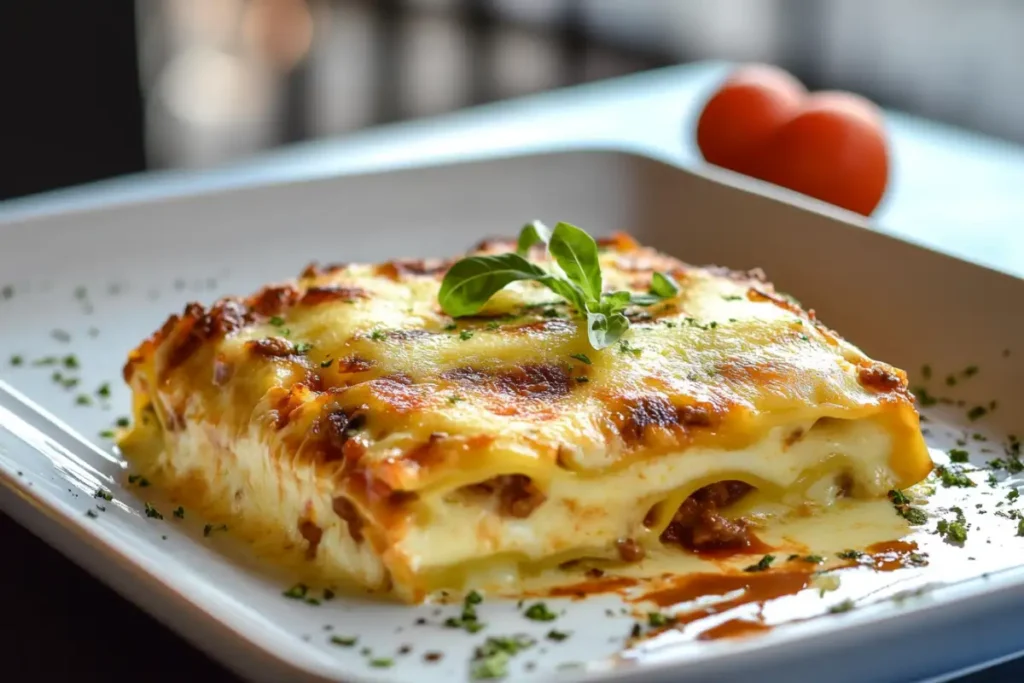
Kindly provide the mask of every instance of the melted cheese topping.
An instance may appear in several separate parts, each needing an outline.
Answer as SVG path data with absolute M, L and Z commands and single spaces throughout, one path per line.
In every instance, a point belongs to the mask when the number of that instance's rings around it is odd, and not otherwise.
M 595 352 L 567 304 L 536 283 L 513 283 L 471 318 L 453 320 L 440 311 L 436 297 L 447 263 L 417 261 L 307 269 L 297 281 L 265 288 L 246 300 L 220 300 L 208 310 L 193 303 L 132 352 L 124 372 L 134 391 L 136 424 L 121 446 L 137 466 L 213 517 L 231 518 L 233 528 L 270 546 L 304 548 L 310 571 L 417 599 L 439 587 L 459 587 L 502 565 L 519 572 L 582 557 L 614 557 L 617 540 L 628 538 L 653 548 L 681 502 L 702 485 L 738 479 L 791 506 L 834 499 L 838 474 L 851 478 L 855 497 L 878 497 L 921 480 L 931 468 L 904 372 L 868 358 L 756 275 L 689 266 L 618 236 L 601 244 L 605 290 L 645 291 L 655 270 L 670 273 L 682 286 L 676 298 L 628 311 L 632 325 L 619 346 Z M 490 243 L 479 252 L 508 252 L 510 243 Z

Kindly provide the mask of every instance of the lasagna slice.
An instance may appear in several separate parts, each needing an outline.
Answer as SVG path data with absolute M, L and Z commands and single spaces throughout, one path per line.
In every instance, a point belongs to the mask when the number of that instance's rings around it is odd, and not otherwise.
M 192 303 L 132 352 L 123 372 L 134 394 L 134 425 L 120 443 L 135 468 L 185 503 L 325 580 L 391 592 L 405 601 L 419 601 L 435 590 L 516 586 L 521 577 L 582 558 L 634 563 L 652 550 L 691 553 L 752 548 L 753 532 L 738 510 L 753 497 L 801 514 L 815 514 L 842 497 L 877 498 L 922 480 L 932 467 L 904 372 L 867 357 L 755 273 L 689 266 L 620 235 L 598 242 L 605 288 L 645 293 L 655 271 L 667 273 L 679 284 L 678 293 L 651 306 L 627 308 L 630 327 L 618 344 L 596 352 L 571 307 L 535 282 L 515 282 L 493 296 L 475 316 L 452 319 L 437 305 L 440 282 L 452 262 L 421 260 L 306 268 L 298 279 L 265 287 L 248 298 L 224 298 L 207 307 Z M 475 254 L 508 253 L 516 245 L 492 240 L 479 246 Z

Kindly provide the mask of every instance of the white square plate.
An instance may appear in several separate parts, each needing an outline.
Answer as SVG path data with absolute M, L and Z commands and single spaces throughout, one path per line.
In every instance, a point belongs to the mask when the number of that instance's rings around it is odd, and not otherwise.
M 727 174 L 705 177 L 644 158 L 616 153 L 582 152 L 531 156 L 240 190 L 7 222 L 0 231 L 0 506 L 23 524 L 242 676 L 262 681 L 465 681 L 472 650 L 490 634 L 527 633 L 539 643 L 513 660 L 510 673 L 518 680 L 714 680 L 757 675 L 758 680 L 902 681 L 932 676 L 999 657 L 1023 646 L 1013 625 L 1024 599 L 1024 538 L 1014 537 L 1015 521 L 972 536 L 965 548 L 935 546 L 932 563 L 869 595 L 845 585 L 810 609 L 815 616 L 848 597 L 858 602 L 855 611 L 792 623 L 744 640 L 698 642 L 687 633 L 621 652 L 635 619 L 620 613 L 617 596 L 597 596 L 582 602 L 548 601 L 566 612 L 554 625 L 573 634 L 560 644 L 544 639 L 552 625 L 525 621 L 512 603 L 487 600 L 480 610 L 488 629 L 474 635 L 440 625 L 458 607 L 408 607 L 343 596 L 317 606 L 281 598 L 289 579 L 259 566 L 227 534 L 204 536 L 202 520 L 171 518 L 170 504 L 144 488 L 122 486 L 124 462 L 100 434 L 129 410 L 129 393 L 119 376 L 128 351 L 188 301 L 249 292 L 266 282 L 295 276 L 308 261 L 377 261 L 399 256 L 453 255 L 487 236 L 513 233 L 526 219 L 568 220 L 599 234 L 621 229 L 690 263 L 716 263 L 740 269 L 762 267 L 781 289 L 792 293 L 867 353 L 913 371 L 929 362 L 950 405 L 930 409 L 929 441 L 937 448 L 950 448 L 964 428 L 989 440 L 969 442 L 975 465 L 996 456 L 981 452 L 1004 441 L 1024 407 L 1021 337 L 1024 321 L 1015 311 L 1024 294 L 1022 281 L 865 230 L 851 216 Z M 976 364 L 981 371 L 955 387 L 942 387 L 942 377 Z M 1001 497 L 1018 481 L 1011 477 L 971 494 Z M 966 409 L 994 401 L 999 405 L 981 420 L 968 420 Z M 332 646 L 330 635 L 359 635 L 357 648 Z M 896 603 L 893 594 L 924 586 L 932 589 Z M 92 498 L 99 485 L 114 492 L 111 503 Z M 164 520 L 146 518 L 146 502 L 165 512 Z M 394 667 L 372 668 L 374 657 L 394 658 Z M 973 530 L 984 527 L 973 509 L 965 509 Z M 936 504 L 950 505 L 950 492 L 940 489 Z M 445 656 L 432 664 L 422 657 L 436 650 Z M 81 367 L 64 367 L 70 353 Z M 969 622 L 974 638 L 960 637 Z M 34 364 L 52 356 L 56 365 Z

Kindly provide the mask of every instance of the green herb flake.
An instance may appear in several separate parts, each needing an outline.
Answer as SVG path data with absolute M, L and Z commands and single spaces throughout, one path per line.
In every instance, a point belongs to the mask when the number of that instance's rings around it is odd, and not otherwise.
M 374 668 L 388 668 L 394 665 L 394 661 L 390 658 L 382 657 L 380 658 L 374 658 L 369 660 L 369 665 Z
M 744 297 L 739 295 L 728 295 L 721 297 L 726 301 L 739 301 L 743 300 Z
M 953 375 L 948 375 L 945 380 L 946 385 L 951 387 L 957 385 L 957 378 Z
M 446 331 L 452 331 L 456 330 L 458 326 L 457 325 L 457 324 L 453 322 L 444 326 L 443 330 Z
M 1009 492 L 1005 498 L 1009 501 L 1014 501 L 1018 499 L 1020 495 L 1019 490 L 1015 488 Z
M 922 407 L 928 407 L 936 405 L 938 403 L 938 399 L 933 396 L 923 387 L 917 387 L 912 390 L 913 393 Z
M 817 555 L 807 555 L 799 558 L 803 562 L 813 564 L 820 564 L 825 561 L 824 557 Z
M 227 531 L 227 524 L 219 524 L 217 525 L 209 524 L 204 525 L 203 533 L 204 537 L 209 537 L 213 532 L 218 531 Z
M 852 549 L 848 549 L 836 554 L 839 559 L 850 560 L 856 560 L 860 558 L 863 554 L 862 552 Z
M 144 510 L 146 517 L 161 520 L 165 517 L 152 505 L 146 501 L 145 505 Z
M 638 347 L 631 345 L 628 340 L 622 340 L 619 344 L 619 349 L 620 353 L 629 354 L 635 357 L 640 357 L 642 353 L 642 349 Z
M 68 369 L 80 369 L 80 363 L 76 355 L 70 354 L 65 356 L 62 360 L 64 367 Z
M 320 363 L 320 367 L 323 368 L 328 368 L 332 365 L 333 361 L 333 359 L 326 359 Z
M 306 600 L 309 591 L 308 586 L 302 583 L 298 583 L 283 592 L 283 596 L 290 599 L 301 600 Z
M 280 327 L 284 325 L 285 321 L 283 317 L 277 316 L 273 316 L 268 320 L 269 324 L 276 327 Z
M 310 351 L 313 347 L 312 343 L 305 342 L 301 342 L 295 345 L 295 349 L 296 353 L 300 355 L 304 355 Z
M 746 572 L 758 572 L 767 570 L 775 559 L 775 556 L 768 554 L 762 557 L 756 564 L 748 566 L 743 570 Z
M 648 625 L 652 628 L 661 628 L 670 626 L 675 623 L 674 617 L 658 612 L 648 612 Z
M 831 614 L 841 613 L 850 611 L 855 608 L 855 603 L 851 599 L 847 599 L 839 603 L 830 607 L 827 611 Z
M 972 408 L 966 414 L 969 420 L 975 421 L 985 416 L 989 412 L 987 408 L 979 405 Z
M 131 484 L 137 485 L 140 487 L 147 487 L 151 484 L 144 476 L 136 474 L 128 476 L 128 483 Z
M 922 378 L 925 380 L 930 380 L 932 376 L 932 369 L 930 365 L 926 364 L 922 366 L 921 371 Z
M 77 405 L 87 406 L 92 405 L 93 402 L 91 397 L 85 394 L 81 394 L 76 397 L 76 401 L 75 401 Z
M 380 330 L 375 330 L 370 334 L 370 339 L 374 341 L 382 341 L 386 339 L 387 335 L 384 331 Z
M 474 336 L 474 332 L 468 329 L 464 329 L 460 331 L 459 336 L 460 340 L 465 341 L 469 340 Z
M 106 399 L 110 397 L 111 393 L 111 388 L 109 383 L 102 383 L 96 391 L 97 396 L 101 398 Z
M 507 637 L 495 637 L 489 638 L 475 650 L 470 669 L 470 676 L 474 680 L 497 679 L 505 677 L 508 672 L 508 664 L 513 656 L 533 646 L 535 641 L 527 636 L 522 635 Z
M 944 487 L 949 488 L 970 488 L 976 485 L 964 472 L 960 467 L 954 466 L 948 467 L 942 466 L 938 466 L 935 471 Z
M 117 427 L 124 428 L 128 427 L 130 424 L 130 418 L 123 416 L 116 418 L 115 424 Z
M 323 601 L 329 601 L 335 598 L 336 596 L 335 592 L 328 588 L 329 589 L 324 589 L 323 594 Z
M 1024 536 L 1024 519 L 1021 519 L 1018 524 L 1017 531 L 1017 536 Z
M 578 383 L 587 383 L 590 381 L 588 377 L 584 376 L 577 376 L 574 380 Z
M 59 359 L 55 356 L 47 356 L 34 360 L 32 364 L 34 366 L 46 366 L 55 365 L 59 363 Z
M 969 459 L 969 454 L 966 450 L 955 448 L 948 452 L 951 462 L 956 463 L 967 463 Z
M 971 377 L 975 375 L 979 372 L 979 368 L 975 365 L 971 365 L 966 367 L 962 372 L 963 376 L 967 378 Z
M 179 506 L 173 510 L 173 516 L 178 519 L 184 519 L 185 515 L 185 509 L 181 506 Z
M 94 519 L 98 517 L 97 513 L 94 510 L 90 509 L 86 511 L 86 516 L 90 518 L 94 518 Z
M 552 621 L 557 618 L 557 614 L 549 610 L 546 604 L 542 602 L 536 602 L 524 611 L 524 616 L 529 619 L 536 621 Z
M 15 354 L 11 356 L 9 362 L 11 366 L 21 366 L 24 364 L 24 360 L 23 356 Z
M 569 638 L 570 634 L 569 632 L 555 630 L 554 628 L 547 633 L 546 637 L 550 640 L 557 642 L 561 642 Z
M 343 647 L 352 647 L 356 645 L 358 641 L 358 637 L 354 636 L 344 636 L 334 635 L 328 640 L 331 644 Z
M 100 430 L 99 435 L 100 437 L 106 439 L 111 439 L 115 438 L 116 434 L 114 430 L 110 429 Z
M 101 499 L 107 501 L 112 501 L 113 498 L 111 493 L 101 488 L 97 488 L 93 495 L 94 498 Z
M 586 355 L 582 353 L 576 353 L 574 354 L 570 354 L 570 357 L 586 365 L 592 365 L 591 359 Z

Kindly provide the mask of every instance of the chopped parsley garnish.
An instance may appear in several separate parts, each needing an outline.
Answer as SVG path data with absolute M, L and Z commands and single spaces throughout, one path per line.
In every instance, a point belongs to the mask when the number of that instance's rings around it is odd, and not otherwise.
M 101 499 L 107 501 L 112 501 L 112 494 L 108 491 L 101 488 L 97 488 L 93 495 L 94 498 Z
M 23 365 L 24 361 L 23 356 L 19 355 L 12 355 L 9 362 L 11 366 L 19 366 Z
M 381 658 L 374 658 L 369 660 L 369 666 L 376 668 L 388 668 L 394 665 L 394 661 L 390 658 L 383 657 Z
M 557 642 L 560 642 L 565 640 L 570 636 L 569 632 L 560 631 L 553 629 L 548 632 L 546 637 L 550 640 Z
M 1017 531 L 1017 536 L 1024 536 L 1024 519 L 1021 519 L 1018 524 Z
M 313 347 L 312 343 L 305 342 L 301 342 L 295 345 L 295 350 L 299 355 L 303 355 L 309 352 Z
M 967 451 L 959 448 L 954 448 L 949 451 L 949 455 L 951 462 L 958 463 L 967 463 L 969 459 L 969 455 Z
M 802 562 L 814 564 L 820 564 L 825 561 L 824 557 L 817 555 L 807 555 L 797 558 Z
M 529 619 L 536 621 L 552 621 L 557 618 L 557 614 L 549 610 L 546 604 L 542 602 L 537 602 L 529 607 L 524 611 L 524 615 Z
M 985 416 L 988 412 L 988 409 L 983 406 L 979 406 L 972 407 L 967 413 L 968 420 L 975 421 Z
M 116 419 L 115 424 L 118 427 L 124 428 L 130 426 L 130 418 L 122 416 Z
M 902 491 L 897 489 L 893 489 L 888 492 L 889 498 L 893 504 L 898 514 L 903 517 L 912 525 L 919 525 L 924 524 L 927 520 L 927 514 L 923 509 L 912 506 L 910 498 Z
M 333 359 L 326 359 L 320 363 L 320 367 L 323 368 L 328 368 L 332 365 L 333 361 Z
M 846 612 L 851 610 L 855 608 L 855 603 L 851 599 L 847 599 L 837 604 L 832 606 L 828 610 L 828 612 L 833 614 Z
M 453 405 L 458 403 L 465 399 L 460 396 L 456 395 L 452 395 L 448 397 L 448 402 Z
M 285 322 L 284 318 L 279 316 L 273 316 L 269 319 L 269 323 L 273 326 L 278 327 L 284 326 Z
M 951 374 L 946 377 L 945 382 L 946 385 L 951 387 L 957 385 L 957 380 L 955 376 Z
M 743 570 L 746 572 L 758 572 L 767 570 L 775 559 L 775 556 L 768 554 L 762 557 L 756 564 L 748 566 Z
M 133 474 L 134 475 L 129 475 L 128 480 L 129 484 L 136 484 L 140 487 L 147 487 L 151 484 L 146 478 L 141 475 Z
M 387 336 L 385 332 L 381 330 L 375 330 L 370 334 L 370 339 L 374 341 L 380 341 L 385 340 Z
M 675 623 L 674 617 L 658 612 L 648 612 L 648 625 L 652 628 L 660 628 L 670 626 Z
M 32 364 L 34 366 L 48 366 L 57 364 L 60 360 L 54 356 L 47 356 L 35 360 Z
M 483 602 L 483 596 L 478 592 L 474 590 L 467 594 L 464 599 L 462 611 L 459 617 L 450 617 L 444 621 L 444 625 L 449 628 L 460 628 L 464 629 L 470 633 L 475 633 L 483 629 L 485 625 L 479 621 L 475 606 Z
M 110 429 L 106 429 L 99 432 L 99 437 L 107 439 L 113 439 L 116 435 L 115 431 Z
M 509 662 L 513 656 L 533 646 L 536 642 L 525 634 L 508 637 L 491 637 L 475 650 L 470 672 L 472 680 L 495 679 L 501 678 L 507 675 Z
M 458 326 L 457 325 L 457 324 L 453 322 L 448 324 L 442 329 L 445 331 L 452 331 L 456 330 Z
M 179 506 L 173 510 L 173 516 L 178 519 L 184 519 L 185 515 L 185 509 L 181 506 Z
M 971 377 L 977 374 L 979 370 L 978 366 L 972 365 L 965 368 L 962 373 L 964 377 Z
M 1013 501 L 1018 499 L 1020 494 L 1019 495 L 1019 490 L 1015 488 L 1009 492 L 1005 498 L 1009 501 Z
M 302 583 L 298 583 L 283 592 L 283 596 L 290 599 L 302 600 L 306 600 L 309 591 L 308 586 Z
M 96 391 L 97 396 L 105 399 L 110 397 L 111 393 L 111 388 L 109 383 L 102 383 Z
M 860 558 L 864 554 L 858 550 L 848 549 L 841 552 L 837 553 L 837 557 L 841 559 L 850 560 L 855 560 Z
M 146 502 L 144 507 L 145 515 L 150 518 L 161 520 L 165 517 L 152 505 L 150 503 Z
M 323 594 L 323 601 L 329 601 L 335 598 L 335 592 L 328 588 L 329 589 L 324 589 Z
M 739 301 L 743 299 L 744 297 L 737 295 L 728 295 L 721 297 L 726 301 Z
M 97 518 L 98 516 L 94 510 L 90 509 L 86 511 L 86 516 L 92 518 Z
M 65 368 L 70 369 L 77 369 L 81 366 L 77 358 L 74 354 L 69 354 L 64 357 L 62 362 Z
M 591 366 L 592 362 L 588 356 L 582 353 L 576 353 L 574 354 L 570 354 L 570 357 L 583 363 Z
M 930 365 L 926 364 L 921 367 L 921 373 L 922 377 L 926 380 L 930 380 L 932 375 L 932 370 Z
M 474 335 L 474 331 L 467 329 L 462 329 L 459 334 L 459 339 L 465 341 L 471 339 Z
M 91 397 L 85 394 L 81 394 L 76 397 L 76 404 L 79 405 L 87 406 L 92 404 L 92 400 Z
M 923 387 L 919 387 L 914 389 L 913 388 L 913 393 L 922 407 L 927 407 L 935 405 L 938 403 L 938 399 L 930 395 L 928 391 Z
M 631 345 L 628 340 L 622 340 L 619 344 L 619 349 L 620 353 L 629 354 L 633 355 L 635 357 L 640 357 L 642 353 L 642 348 Z
M 328 641 L 333 644 L 344 647 L 352 647 L 356 645 L 358 641 L 358 637 L 354 636 L 342 636 L 334 635 Z
M 203 532 L 204 537 L 209 537 L 213 531 L 227 531 L 227 524 L 220 524 L 216 525 L 210 524 L 205 524 Z
M 966 520 L 960 507 L 952 507 L 951 510 L 955 515 L 954 521 L 944 520 L 939 520 L 936 529 L 939 534 L 944 537 L 947 542 L 962 544 L 967 539 L 967 527 Z
M 964 472 L 960 467 L 954 467 L 937 466 L 936 471 L 943 486 L 947 488 L 951 488 L 955 487 L 962 488 L 970 488 L 976 485 Z
M 577 376 L 574 380 L 578 383 L 587 383 L 590 381 L 588 377 L 584 376 Z

